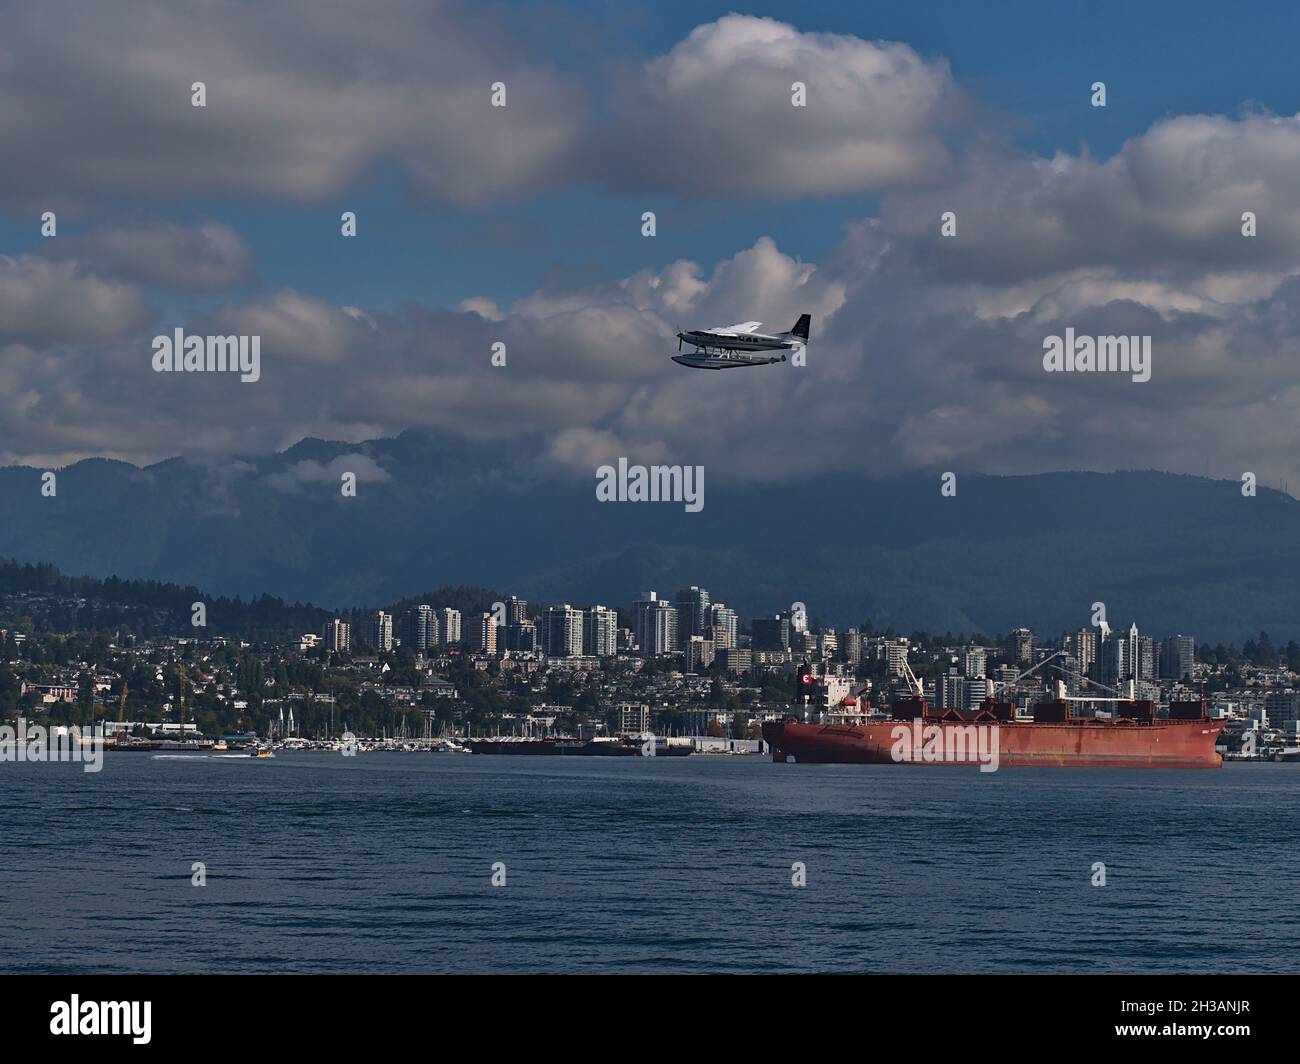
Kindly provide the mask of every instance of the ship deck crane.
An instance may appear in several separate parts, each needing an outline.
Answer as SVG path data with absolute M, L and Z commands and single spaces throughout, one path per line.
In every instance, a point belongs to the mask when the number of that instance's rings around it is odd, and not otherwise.
M 905 679 L 908 681 L 909 687 L 915 691 L 917 697 L 924 699 L 924 690 L 923 686 L 912 670 L 906 658 L 905 652 L 901 662 L 902 669 Z
M 1061 699 L 1065 701 L 1112 702 L 1132 701 L 1132 690 L 1128 696 L 1119 691 L 1079 674 L 1079 678 L 1085 683 L 1109 692 L 1117 697 L 1086 696 L 1072 696 L 1061 694 Z M 1054 653 L 1009 681 L 1000 681 L 995 687 L 1011 686 L 1067 653 L 1063 648 Z M 1052 666 L 1068 676 L 1070 674 L 1059 666 Z

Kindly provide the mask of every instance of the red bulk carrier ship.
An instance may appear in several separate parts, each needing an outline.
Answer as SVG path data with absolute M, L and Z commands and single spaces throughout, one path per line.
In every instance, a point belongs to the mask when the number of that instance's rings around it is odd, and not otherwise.
M 762 731 L 776 762 L 981 765 L 986 771 L 1002 766 L 1215 768 L 1223 763 L 1214 746 L 1227 721 L 1209 719 L 1204 700 L 1171 703 L 1168 717 L 1157 717 L 1151 700 L 1114 700 L 1113 717 L 1074 716 L 1069 701 L 1059 698 L 1035 705 L 1032 718 L 1018 718 L 1011 703 L 986 699 L 978 710 L 934 709 L 916 694 L 895 701 L 887 717 L 873 713 L 865 702 L 859 706 L 853 700 L 826 715 L 827 722 L 809 723 L 794 719 L 763 724 Z M 815 678 L 804 672 L 800 683 L 817 683 Z

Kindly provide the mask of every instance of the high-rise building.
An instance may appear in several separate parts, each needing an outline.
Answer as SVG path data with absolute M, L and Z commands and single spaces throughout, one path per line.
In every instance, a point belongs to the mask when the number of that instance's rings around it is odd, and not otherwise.
M 584 653 L 600 657 L 611 657 L 617 654 L 618 619 L 617 611 L 601 605 L 595 605 L 585 612 L 584 622 L 583 643 Z
M 1125 656 L 1126 673 L 1123 679 L 1139 679 L 1140 659 L 1141 648 L 1140 635 L 1136 622 L 1132 622 L 1129 630 L 1125 638 L 1126 647 Z
M 943 708 L 964 708 L 966 697 L 966 678 L 959 675 L 955 667 L 949 669 L 941 676 L 938 684 L 939 706 Z
M 336 618 L 326 623 L 323 635 L 326 650 L 334 652 L 347 652 L 350 648 L 350 625 Z
M 819 657 L 817 634 L 805 629 L 797 629 L 791 632 L 790 649 L 797 654 L 807 657 Z
M 715 651 L 715 657 L 730 675 L 740 675 L 749 672 L 753 666 L 753 651 L 748 648 L 722 648 Z
M 842 647 L 842 656 L 849 665 L 857 665 L 862 661 L 863 645 L 861 633 L 855 628 L 848 628 Z
M 1127 635 L 1116 634 L 1110 636 L 1101 644 L 1098 667 L 1102 683 L 1112 686 L 1137 678 L 1133 675 L 1133 664 L 1137 646 L 1136 634 L 1132 639 Z
M 478 627 L 477 640 L 477 648 L 480 653 L 487 654 L 495 654 L 497 650 L 497 625 L 496 620 L 492 612 L 486 612 L 481 615 Z
M 718 649 L 738 646 L 739 620 L 737 612 L 721 603 L 713 603 L 711 607 L 713 636 L 713 641 Z
M 963 708 L 972 712 L 978 710 L 986 698 L 994 697 L 994 682 L 984 677 L 966 677 L 965 682 L 965 702 Z
M 777 615 L 770 618 L 755 618 L 752 623 L 752 649 L 762 651 L 789 650 L 791 643 L 791 630 L 789 617 L 785 615 Z
M 1008 651 L 1014 661 L 1023 665 L 1033 664 L 1034 652 L 1034 636 L 1031 630 L 1023 627 L 1012 631 L 1008 638 Z
M 461 628 L 461 614 L 459 610 L 444 607 L 437 612 L 440 637 L 439 642 L 443 645 L 453 645 L 461 642 L 462 637 Z
M 635 604 L 636 635 L 641 654 L 647 658 L 676 652 L 678 648 L 678 611 L 665 599 L 658 598 L 654 591 L 647 591 Z
M 979 710 L 985 699 L 993 696 L 994 682 L 986 677 L 973 677 L 958 675 L 956 668 L 950 668 L 936 683 L 941 707 L 973 712 Z
M 964 674 L 967 678 L 976 679 L 985 678 L 987 666 L 987 654 L 984 647 L 973 646 L 966 649 L 964 657 Z
M 709 595 L 706 589 L 694 585 L 679 591 L 676 597 L 676 605 L 678 613 L 678 626 L 679 638 L 683 646 L 691 636 L 702 636 L 706 627 L 710 625 L 712 620 Z
M 439 622 L 437 614 L 430 605 L 420 605 L 406 611 L 403 621 L 402 644 L 418 655 L 422 655 L 428 650 L 439 643 Z
M 505 601 L 505 613 L 504 624 L 509 625 L 516 625 L 528 620 L 527 601 L 513 596 L 508 596 Z
M 388 652 L 392 650 L 393 640 L 393 617 L 382 610 L 372 615 L 370 625 L 370 645 L 380 652 Z
M 619 703 L 614 707 L 618 715 L 619 727 L 619 734 L 627 736 L 639 736 L 650 731 L 651 718 L 650 705 L 638 703 Z
M 1089 676 L 1093 675 L 1098 658 L 1098 635 L 1097 630 L 1090 628 L 1081 628 L 1071 636 L 1069 649 L 1072 655 L 1076 660 L 1080 672 Z
M 1161 644 L 1160 677 L 1178 680 L 1187 679 L 1191 675 L 1195 659 L 1195 643 L 1192 637 L 1174 635 L 1167 638 Z
M 500 634 L 505 650 L 512 653 L 535 653 L 539 648 L 537 628 L 535 623 L 527 619 L 518 623 L 506 625 Z
M 582 655 L 584 650 L 583 637 L 583 611 L 566 604 L 550 607 L 542 616 L 542 648 L 547 657 L 569 657 Z
M 904 667 L 908 657 L 909 643 L 907 639 L 885 641 L 883 645 L 883 654 L 887 663 L 888 672 L 892 676 L 904 676 Z
M 1155 641 L 1151 636 L 1140 636 L 1138 643 L 1138 654 L 1136 660 L 1138 665 L 1137 678 L 1143 680 L 1155 680 L 1158 675 L 1158 660 Z
M 713 662 L 715 651 L 713 642 L 697 635 L 689 637 L 683 645 L 686 672 L 693 672 L 708 668 Z

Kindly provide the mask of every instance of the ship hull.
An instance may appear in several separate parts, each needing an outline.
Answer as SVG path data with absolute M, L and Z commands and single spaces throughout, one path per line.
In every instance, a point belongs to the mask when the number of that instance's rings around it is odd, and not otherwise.
M 1213 748 L 1225 722 L 1212 720 L 1164 721 L 1144 725 L 1096 722 L 969 724 L 890 720 L 858 725 L 768 722 L 761 729 L 776 762 L 856 764 L 932 764 L 1005 767 L 1217 768 L 1223 759 Z M 980 737 L 977 729 L 993 729 Z

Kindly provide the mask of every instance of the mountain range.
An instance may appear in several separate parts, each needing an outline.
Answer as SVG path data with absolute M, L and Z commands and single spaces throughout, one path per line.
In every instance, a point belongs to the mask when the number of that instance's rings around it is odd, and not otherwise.
M 679 503 L 599 502 L 595 478 L 544 471 L 517 442 L 502 446 L 414 431 L 358 444 L 306 439 L 278 454 L 214 460 L 172 459 L 142 468 L 113 460 L 87 459 L 57 471 L 54 496 L 42 495 L 42 469 L 0 468 L 0 556 L 53 563 L 68 573 L 190 583 L 216 595 L 271 595 L 336 608 L 383 604 L 441 585 L 480 584 L 542 602 L 629 604 L 646 589 L 669 595 L 696 583 L 749 618 L 805 603 L 810 620 L 839 627 L 870 622 L 876 630 L 993 633 L 1024 625 L 1051 636 L 1090 623 L 1094 602 L 1104 603 L 1111 626 L 1192 635 L 1198 642 L 1239 641 L 1266 629 L 1275 641 L 1300 636 L 1300 502 L 1270 488 L 1243 497 L 1240 483 L 1150 471 L 1053 473 L 1011 477 L 959 475 L 955 496 L 941 495 L 939 475 L 826 475 L 780 485 L 734 482 L 710 465 L 703 510 L 691 514 Z M 345 472 L 358 476 L 355 498 L 339 490 Z

